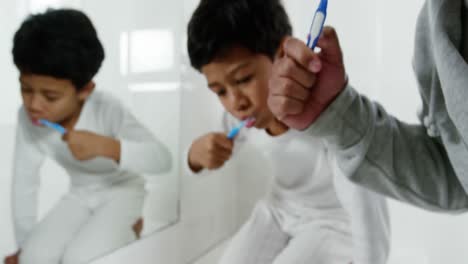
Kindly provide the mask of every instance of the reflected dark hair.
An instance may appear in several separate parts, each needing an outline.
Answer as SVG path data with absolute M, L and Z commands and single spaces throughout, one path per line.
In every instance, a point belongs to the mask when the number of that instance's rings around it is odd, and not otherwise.
M 90 19 L 81 11 L 70 9 L 49 9 L 45 13 L 30 15 L 22 24 L 14 36 L 12 53 L 14 62 L 21 73 L 26 74 L 34 74 L 51 76 L 56 78 L 67 79 L 73 83 L 76 89 L 80 89 L 93 79 L 99 70 L 103 61 L 105 56 L 103 46 L 98 38 L 97 33 Z
M 199 4 L 191 18 L 188 27 L 188 41 L 187 45 L 191 64 L 194 68 L 200 71 L 202 67 L 211 62 L 216 58 L 234 46 L 239 45 L 255 53 L 261 53 L 273 59 L 284 37 L 292 34 L 292 28 L 286 12 L 280 0 L 202 0 Z

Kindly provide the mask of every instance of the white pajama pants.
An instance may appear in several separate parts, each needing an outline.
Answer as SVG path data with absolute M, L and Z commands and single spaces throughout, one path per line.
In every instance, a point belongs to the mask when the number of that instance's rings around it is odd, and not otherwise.
M 320 224 L 311 222 L 303 225 L 293 234 L 283 231 L 278 222 L 275 218 L 270 206 L 263 201 L 258 203 L 251 216 L 248 221 L 233 238 L 220 262 L 222 264 L 330 264 L 348 264 L 352 262 L 352 241 L 349 233 L 342 232 L 325 227 Z
M 137 239 L 131 227 L 142 214 L 142 210 L 145 193 L 143 186 L 122 187 L 117 186 L 103 191 L 95 192 L 72 192 L 64 196 L 45 218 L 34 228 L 21 250 L 20 259 L 20 264 L 84 264 L 89 262 Z

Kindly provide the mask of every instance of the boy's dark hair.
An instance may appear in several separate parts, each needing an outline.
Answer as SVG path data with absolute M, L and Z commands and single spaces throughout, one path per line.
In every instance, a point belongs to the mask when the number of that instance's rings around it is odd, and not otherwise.
M 98 38 L 97 33 L 90 19 L 81 11 L 70 9 L 59 9 L 55 10 L 49 9 L 45 13 L 30 15 L 22 24 L 14 36 L 13 50 L 12 50 L 14 62 L 21 73 L 45 75 L 57 78 L 70 80 L 78 90 L 91 81 L 98 71 L 104 59 L 104 50 L 102 45 Z
M 191 18 L 188 27 L 188 51 L 191 63 L 194 68 L 200 71 L 202 67 L 211 62 L 217 57 L 236 45 L 246 48 L 252 52 L 264 54 L 273 59 L 284 37 L 292 34 L 292 28 L 288 17 L 284 8 L 279 0 L 202 0 Z

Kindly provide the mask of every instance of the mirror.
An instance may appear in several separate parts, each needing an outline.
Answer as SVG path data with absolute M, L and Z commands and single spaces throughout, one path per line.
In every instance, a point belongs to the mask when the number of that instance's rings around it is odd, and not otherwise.
M 106 57 L 100 70 L 94 79 L 96 83 L 96 90 L 109 93 L 123 104 L 150 133 L 166 146 L 172 161 L 170 169 L 162 173 L 141 175 L 144 179 L 143 203 L 139 220 L 128 227 L 135 236 L 129 243 L 157 233 L 174 224 L 179 220 L 179 174 L 180 92 L 181 88 L 178 45 L 181 41 L 182 33 L 178 30 L 180 17 L 174 16 L 178 5 L 176 0 L 161 10 L 159 1 L 143 0 L 101 1 L 84 0 L 22 0 L 0 2 L 0 66 L 5 89 L 1 97 L 0 124 L 2 133 L 0 155 L 2 159 L 0 186 L 0 209 L 4 217 L 0 220 L 0 233 L 4 234 L 0 240 L 0 251 L 3 257 L 12 254 L 17 250 L 13 227 L 12 208 L 12 166 L 18 109 L 22 104 L 18 79 L 18 72 L 12 60 L 11 52 L 13 35 L 29 13 L 43 12 L 48 8 L 68 7 L 82 10 L 92 21 L 105 50 Z M 45 219 L 56 207 L 61 198 L 69 193 L 70 180 L 65 169 L 52 159 L 46 159 L 40 171 L 40 184 L 38 196 L 38 221 Z M 118 246 L 101 253 L 97 257 L 108 254 L 122 246 Z M 115 219 L 119 219 L 119 215 L 115 214 Z M 113 15 L 109 16 L 110 8 Z

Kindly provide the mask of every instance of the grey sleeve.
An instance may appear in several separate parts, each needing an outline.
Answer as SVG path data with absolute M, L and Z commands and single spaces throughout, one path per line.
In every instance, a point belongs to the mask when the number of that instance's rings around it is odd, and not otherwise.
M 307 133 L 324 139 L 336 155 L 339 168 L 350 180 L 377 192 L 393 198 L 428 210 L 461 212 L 468 208 L 468 197 L 454 172 L 444 148 L 438 140 L 427 135 L 425 128 L 421 125 L 410 125 L 402 122 L 386 113 L 382 107 L 361 95 L 349 85 L 318 119 L 314 124 L 307 129 Z

